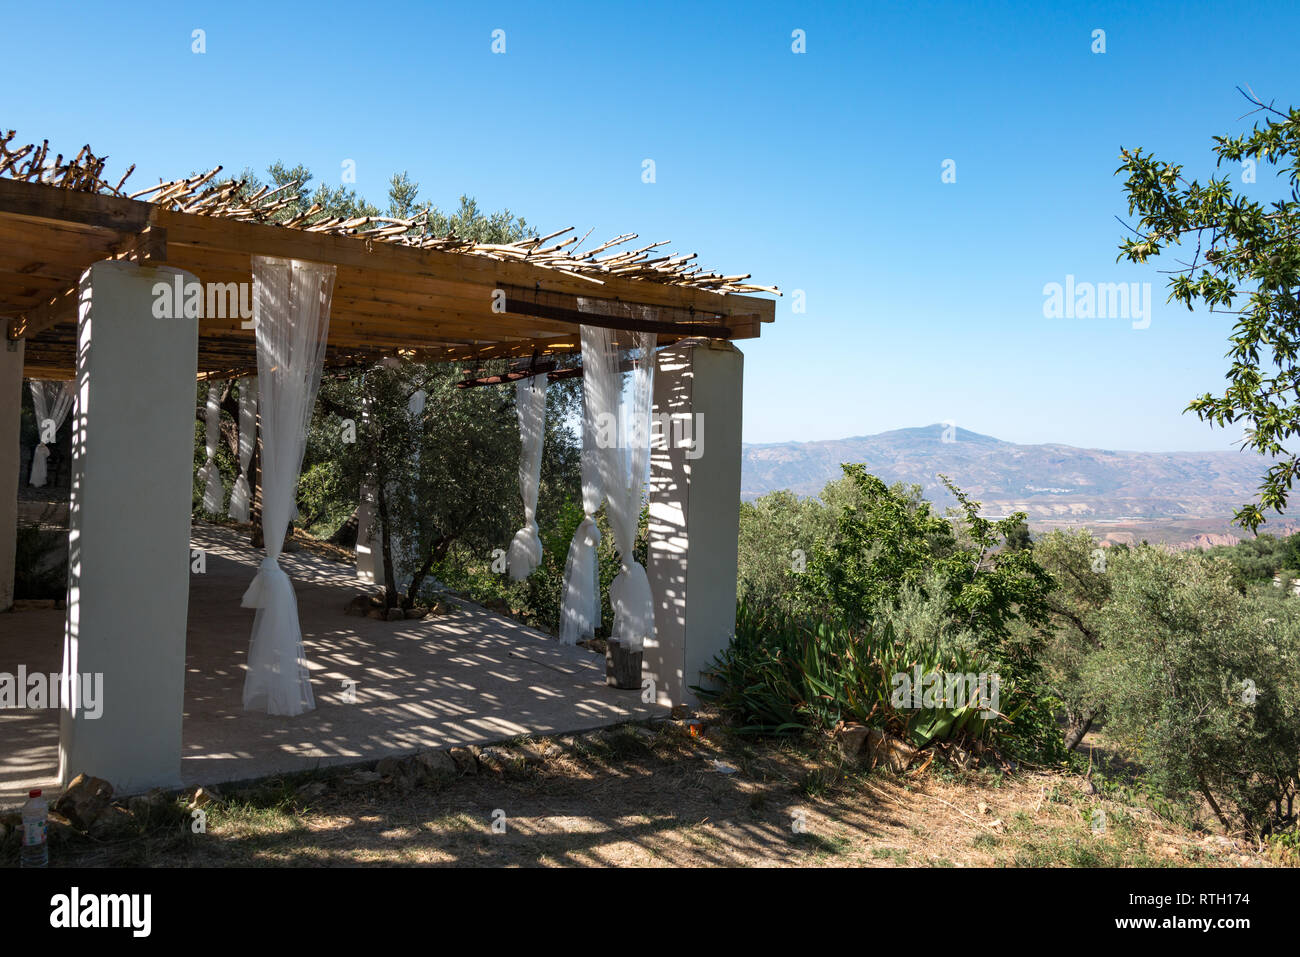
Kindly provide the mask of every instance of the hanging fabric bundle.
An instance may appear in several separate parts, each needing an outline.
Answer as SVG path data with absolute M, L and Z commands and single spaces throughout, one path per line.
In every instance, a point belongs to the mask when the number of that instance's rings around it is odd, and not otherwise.
M 250 521 L 251 491 L 247 475 L 256 443 L 257 415 L 257 377 L 246 377 L 240 381 L 239 390 L 238 475 L 232 491 L 228 515 L 236 521 L 246 523 Z
M 613 416 L 618 408 L 618 369 L 608 361 L 612 351 L 609 341 L 611 334 L 609 330 L 584 325 L 580 327 L 583 371 L 583 417 L 581 471 L 583 519 L 575 531 L 566 560 L 560 623 L 560 643 L 570 645 L 593 637 L 601 622 L 601 611 L 598 569 L 598 547 L 602 537 L 595 519 L 604 497 L 601 475 L 601 451 L 596 440 L 596 423 L 602 415 Z
M 220 387 L 214 380 L 209 386 L 205 410 L 205 447 L 206 461 L 198 473 L 198 480 L 203 486 L 202 509 L 211 514 L 219 514 L 222 508 L 224 497 L 224 488 L 219 469 L 214 460 L 220 433 Z
M 541 459 L 545 428 L 546 376 L 534 376 L 516 381 L 516 407 L 521 439 L 521 452 L 518 471 L 519 484 L 525 512 L 525 524 L 515 535 L 508 550 L 507 567 L 512 580 L 521 580 L 527 577 L 541 564 L 542 548 L 536 516 L 537 499 L 540 483 Z
M 402 543 L 402 561 L 407 571 L 401 575 L 402 581 L 401 587 L 404 591 L 408 589 L 413 576 L 412 571 L 419 567 L 418 552 L 418 535 L 412 533 L 409 543 Z M 407 410 L 413 422 L 417 435 L 423 432 L 423 415 L 427 400 L 427 392 L 423 389 L 418 389 L 408 400 Z M 420 441 L 417 437 L 412 452 L 412 462 L 415 474 L 420 475 Z M 410 500 L 413 507 L 417 504 L 416 490 L 413 486 L 410 496 Z
M 327 338 L 335 267 L 291 260 L 254 256 L 252 262 L 262 436 L 262 518 L 266 555 L 241 604 L 256 609 L 243 696 L 244 709 L 265 708 L 268 714 L 293 716 L 315 708 L 303 650 L 300 624 L 293 584 L 278 562 L 291 516 L 306 443 L 306 435 L 321 378 Z
M 47 460 L 50 453 L 48 445 L 55 441 L 58 431 L 71 410 L 75 396 L 75 383 L 71 381 L 60 382 L 32 380 L 30 386 L 38 432 L 38 445 L 34 450 L 28 484 L 35 487 L 45 487 L 48 477 Z
M 643 649 L 645 641 L 654 637 L 653 598 L 645 568 L 633 557 L 645 486 L 648 479 L 653 389 L 655 333 L 625 333 L 631 340 L 632 375 L 627 395 L 620 387 L 615 397 L 618 416 L 604 409 L 602 417 L 608 426 L 618 428 L 617 438 L 602 437 L 598 422 L 602 482 L 608 505 L 608 513 L 622 569 L 610 587 L 610 599 L 614 614 L 611 637 L 620 639 L 632 653 Z M 607 334 L 603 350 L 603 362 L 613 373 L 614 381 L 621 385 L 618 350 L 612 336 Z

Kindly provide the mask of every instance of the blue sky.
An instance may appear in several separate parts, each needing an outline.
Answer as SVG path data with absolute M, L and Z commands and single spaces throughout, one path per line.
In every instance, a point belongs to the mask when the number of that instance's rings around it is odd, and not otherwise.
M 1238 84 L 1287 106 L 1299 98 L 1293 37 L 1300 32 L 1300 6 L 1283 3 L 954 4 L 369 4 L 320 2 L 311 4 L 126 4 L 112 9 L 60 3 L 5 5 L 7 82 L 0 90 L 0 125 L 69 153 L 88 142 L 119 172 L 135 161 L 135 188 L 223 163 L 230 170 L 302 161 L 321 179 L 337 184 L 344 159 L 355 159 L 359 192 L 382 204 L 389 174 L 406 169 L 429 200 L 445 207 L 467 192 L 489 210 L 507 206 L 544 232 L 572 225 L 596 238 L 632 230 L 729 273 L 746 271 L 786 292 L 761 340 L 740 344 L 746 355 L 745 440 L 755 442 L 836 438 L 943 421 L 1008 440 L 1147 450 L 1229 448 L 1234 437 L 1181 413 L 1191 396 L 1221 387 L 1230 321 L 1166 304 L 1161 261 L 1143 268 L 1115 261 L 1125 206 L 1116 170 L 1120 146 L 1142 146 L 1204 178 L 1212 172 L 1211 136 L 1249 127 Z M 1079 282 L 1150 282 L 1155 305 L 1149 328 L 1135 330 L 1128 319 L 1044 319 L 1043 286 L 1071 275 Z M 1266 198 L 1279 192 L 1273 171 L 1262 167 L 1250 194 Z M 505 30 L 506 54 L 491 53 L 492 30 Z M 194 29 L 206 31 L 206 54 L 191 52 Z M 794 29 L 805 30 L 807 53 L 791 52 Z M 1094 29 L 1106 30 L 1106 53 L 1092 53 Z M 657 182 L 641 182 L 645 158 L 656 161 Z M 790 310 L 795 289 L 806 292 L 806 313 Z M 956 183 L 940 181 L 947 159 L 955 161 Z

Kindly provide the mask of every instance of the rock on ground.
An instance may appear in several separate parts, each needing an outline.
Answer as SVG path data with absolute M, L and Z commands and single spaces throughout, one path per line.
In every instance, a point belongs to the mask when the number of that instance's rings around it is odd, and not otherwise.
M 63 816 L 76 829 L 86 831 L 112 802 L 113 788 L 108 781 L 96 777 L 88 776 L 83 773 L 76 776 L 63 794 L 51 805 L 51 810 Z

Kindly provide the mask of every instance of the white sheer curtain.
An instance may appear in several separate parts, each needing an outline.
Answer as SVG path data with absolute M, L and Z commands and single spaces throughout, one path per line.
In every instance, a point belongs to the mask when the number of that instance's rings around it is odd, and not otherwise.
M 301 261 L 253 256 L 254 316 L 257 342 L 262 439 L 262 518 L 266 556 L 243 598 L 242 606 L 256 608 L 243 696 L 245 709 L 264 707 L 269 715 L 296 715 L 315 708 L 305 661 L 296 599 L 290 579 L 277 562 L 292 513 L 308 428 L 324 362 L 335 268 Z
M 250 521 L 251 491 L 247 475 L 256 443 L 257 419 L 256 415 L 257 399 L 257 377 L 247 377 L 240 380 L 238 402 L 239 407 L 238 442 L 239 472 L 232 491 L 228 514 L 230 518 L 245 523 Z
M 206 462 L 199 470 L 198 481 L 203 485 L 202 510 L 212 514 L 219 514 L 222 508 L 224 497 L 224 488 L 219 469 L 214 460 L 220 435 L 220 407 L 221 387 L 214 380 L 209 386 L 205 409 L 205 448 Z
M 569 645 L 593 637 L 601 622 L 601 608 L 598 569 L 598 547 L 602 537 L 595 518 L 604 498 L 602 479 L 602 452 L 596 440 L 596 422 L 603 416 L 617 417 L 619 390 L 618 366 L 608 360 L 616 357 L 609 330 L 583 325 L 580 329 L 582 351 L 583 417 L 581 471 L 583 519 L 575 531 L 566 560 L 560 627 L 560 643 Z
M 632 364 L 631 383 L 626 390 L 622 389 L 618 349 L 611 334 L 605 333 L 600 351 L 602 368 L 613 371 L 614 380 L 620 387 L 614 397 L 619 415 L 611 416 L 608 401 L 602 412 L 609 416 L 604 420 L 618 428 L 613 441 L 598 426 L 597 434 L 601 439 L 601 478 L 608 505 L 607 510 L 622 568 L 610 587 L 610 600 L 615 615 L 610 636 L 620 639 L 633 651 L 640 650 L 654 634 L 653 598 L 645 569 L 633 556 L 645 486 L 648 479 L 653 391 L 655 333 L 620 333 L 631 346 L 628 350 Z M 584 350 L 584 367 L 588 359 Z M 585 308 L 580 298 L 579 309 Z
M 48 478 L 47 461 L 49 454 L 48 444 L 53 441 L 72 408 L 75 397 L 75 381 L 64 382 L 31 380 L 29 384 L 38 432 L 38 445 L 34 451 L 28 483 L 35 487 L 45 487 Z
M 516 407 L 521 439 L 521 451 L 518 470 L 519 486 L 525 514 L 525 524 L 515 535 L 508 550 L 507 565 L 511 579 L 521 580 L 527 577 L 541 564 L 542 548 L 536 514 L 545 426 L 546 376 L 535 376 L 516 381 Z
M 413 575 L 413 569 L 417 566 L 418 537 L 412 534 L 405 538 L 395 529 L 390 527 L 389 533 L 391 554 L 398 590 L 404 592 L 409 588 Z M 410 395 L 407 405 L 407 412 L 415 429 L 422 430 L 423 413 L 427 400 L 427 393 L 421 388 Z M 411 450 L 411 459 L 415 474 L 419 473 L 420 447 L 417 443 Z M 376 545 L 377 562 L 382 566 L 381 542 L 380 533 L 376 525 L 376 539 L 381 544 Z M 392 504 L 395 493 L 391 485 L 386 487 L 387 501 Z M 378 522 L 377 504 L 372 513 Z M 416 504 L 415 494 L 412 490 L 411 503 Z M 378 502 L 372 491 L 372 501 Z

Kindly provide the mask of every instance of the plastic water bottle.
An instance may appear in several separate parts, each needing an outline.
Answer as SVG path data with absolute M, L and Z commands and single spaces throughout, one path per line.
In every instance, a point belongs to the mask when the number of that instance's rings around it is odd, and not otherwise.
M 34 789 L 29 792 L 29 798 L 22 808 L 23 837 L 20 858 L 20 866 L 44 868 L 48 863 L 47 826 L 48 805 L 40 789 Z

